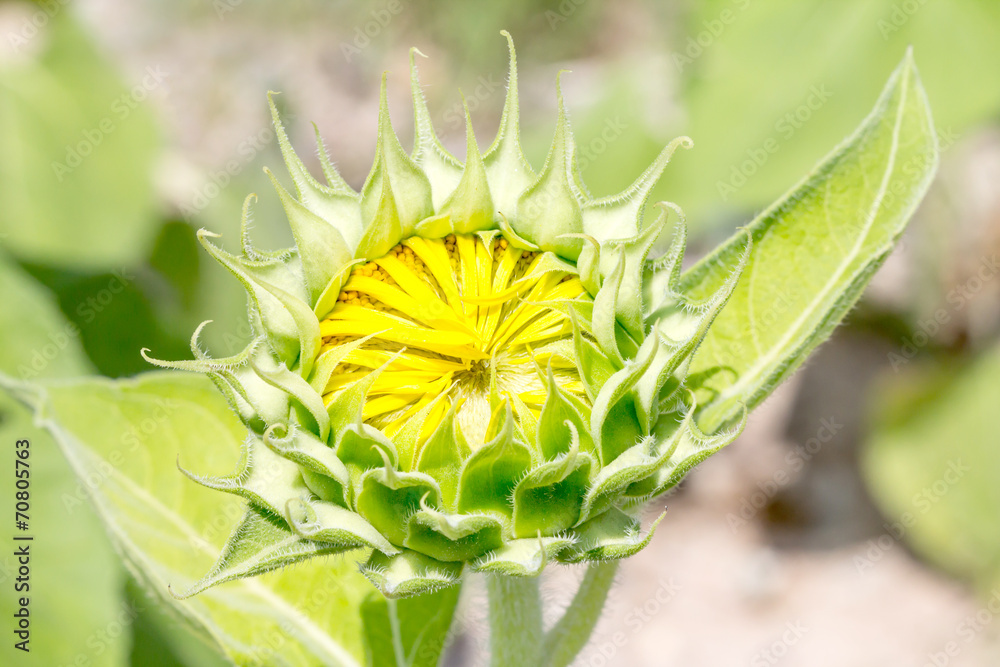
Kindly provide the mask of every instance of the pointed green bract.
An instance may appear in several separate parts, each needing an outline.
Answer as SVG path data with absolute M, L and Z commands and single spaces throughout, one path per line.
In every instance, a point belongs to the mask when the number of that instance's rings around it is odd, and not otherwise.
M 482 230 L 488 230 L 494 227 L 494 206 L 484 165 L 473 131 L 467 103 L 463 99 L 467 128 L 467 153 L 465 167 L 460 181 L 452 193 L 440 209 L 440 214 L 448 218 L 449 224 L 446 229 L 436 230 L 417 227 L 420 235 L 429 237 L 442 236 L 452 232 L 470 233 Z M 444 234 L 434 234 L 434 231 L 444 231 Z
M 187 598 L 215 585 L 265 573 L 317 556 L 339 553 L 355 546 L 344 547 L 316 542 L 299 537 L 278 517 L 252 505 L 242 520 L 236 527 L 229 541 L 212 570 L 188 590 L 179 593 L 180 598 Z
M 543 250 L 551 251 L 565 258 L 575 259 L 579 256 L 583 242 L 569 235 L 577 234 L 583 231 L 581 208 L 572 180 L 575 158 L 573 140 L 560 90 L 558 97 L 559 112 L 555 136 L 543 169 L 538 178 L 519 198 L 516 216 L 512 221 L 512 227 L 516 233 Z
M 535 179 L 535 173 L 525 157 L 520 146 L 519 108 L 517 64 L 513 41 L 509 33 L 502 31 L 508 43 L 510 58 L 508 81 L 508 88 L 499 129 L 496 138 L 483 157 L 492 195 L 499 214 L 511 218 L 515 216 L 519 197 Z
M 462 563 L 445 563 L 413 551 L 406 551 L 388 558 L 376 551 L 362 568 L 363 573 L 377 586 L 387 598 L 405 598 L 434 593 L 458 583 L 462 570 Z
M 400 239 L 412 235 L 417 223 L 432 215 L 431 186 L 428 177 L 402 148 L 391 125 L 388 109 L 386 90 L 386 78 L 383 74 L 380 98 L 379 121 L 379 145 L 376 150 L 376 160 L 371 173 L 361 191 L 361 207 L 367 235 L 374 229 L 385 227 L 390 218 L 396 218 L 395 224 L 400 225 Z

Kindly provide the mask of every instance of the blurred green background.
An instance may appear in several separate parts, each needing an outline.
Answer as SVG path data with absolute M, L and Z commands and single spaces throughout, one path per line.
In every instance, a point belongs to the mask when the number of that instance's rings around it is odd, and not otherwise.
M 316 165 L 312 120 L 349 183 L 360 187 L 374 156 L 379 73 L 389 70 L 391 112 L 405 146 L 412 135 L 407 63 L 409 46 L 420 47 L 422 80 L 438 132 L 459 158 L 465 150 L 460 88 L 469 101 L 481 146 L 492 138 L 503 105 L 507 54 L 499 30 L 509 29 L 519 49 L 524 150 L 537 165 L 544 157 L 555 124 L 555 72 L 572 70 L 563 80 L 586 182 L 596 196 L 627 187 L 672 136 L 688 134 L 696 148 L 676 156 L 655 194 L 684 206 L 691 228 L 693 257 L 711 247 L 797 182 L 865 116 L 893 67 L 912 44 L 937 123 L 943 157 L 938 178 L 901 244 L 847 322 L 807 369 L 798 374 L 721 463 L 679 493 L 677 528 L 666 524 L 637 571 L 652 567 L 680 539 L 703 550 L 706 570 L 738 582 L 715 591 L 692 574 L 690 590 L 715 606 L 711 623 L 697 613 L 660 615 L 608 664 L 662 665 L 654 646 L 659 633 L 688 636 L 676 664 L 717 665 L 711 641 L 726 637 L 749 664 L 775 631 L 752 621 L 763 603 L 775 619 L 817 613 L 817 629 L 782 664 L 820 665 L 923 664 L 954 640 L 959 648 L 949 665 L 1000 665 L 999 623 L 985 622 L 967 641 L 958 624 L 1000 593 L 1000 139 L 1000 4 L 992 0 L 704 0 L 650 0 L 475 3 L 447 1 L 332 2 L 52 0 L 0 2 L 0 371 L 21 379 L 97 374 L 119 378 L 149 370 L 137 351 L 148 346 L 158 358 L 187 358 L 190 331 L 211 318 L 202 340 L 218 356 L 233 354 L 248 336 L 243 289 L 201 252 L 193 233 L 202 226 L 236 242 L 242 198 L 257 191 L 253 231 L 256 244 L 267 249 L 290 242 L 282 212 L 261 168 L 281 166 L 264 93 L 276 89 L 294 145 Z M 92 510 L 55 448 L 41 445 L 36 460 L 34 519 L 45 539 L 37 544 L 34 651 L 26 657 L 0 644 L 0 665 L 182 665 L 183 639 L 134 592 Z M 727 529 L 725 518 L 766 485 L 785 452 L 810 441 L 824 417 L 841 425 L 789 482 L 769 491 L 748 532 Z M 21 408 L 0 397 L 0 430 L 5 449 L 25 434 L 45 444 Z M 858 603 L 849 612 L 817 593 L 803 602 L 793 591 L 846 569 L 840 594 Z M 0 616 L 13 607 L 11 548 L 0 557 Z M 744 572 L 765 600 L 740 588 Z M 14 487 L 3 483 L 0 501 L 10 506 Z M 725 553 L 747 553 L 745 562 L 726 564 Z

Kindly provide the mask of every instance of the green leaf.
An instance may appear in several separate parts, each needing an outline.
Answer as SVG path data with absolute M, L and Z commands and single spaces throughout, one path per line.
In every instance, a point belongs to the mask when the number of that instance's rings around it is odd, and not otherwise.
M 153 242 L 158 223 L 151 173 L 161 145 L 148 97 L 163 83 L 167 74 L 154 65 L 139 75 L 135 86 L 129 90 L 75 22 L 71 12 L 57 12 L 46 28 L 47 49 L 36 59 L 10 60 L 0 66 L 0 203 L 0 239 L 19 258 L 43 264 L 54 264 L 83 269 L 119 269 L 145 257 Z
M 93 667 L 124 667 L 127 663 L 129 638 L 127 630 L 114 638 L 104 635 L 122 617 L 130 622 L 136 615 L 121 594 L 125 576 L 118 558 L 102 529 L 100 520 L 86 501 L 85 486 L 81 485 L 46 433 L 32 425 L 30 412 L 0 391 L 0 438 L 7 454 L 0 467 L 4 482 L 0 491 L 0 502 L 13 509 L 16 501 L 14 443 L 21 438 L 30 440 L 31 508 L 28 534 L 36 538 L 31 544 L 30 614 L 33 620 L 29 655 L 14 649 L 15 636 L 11 633 L 0 646 L 0 664 L 33 667 L 71 665 L 78 655 L 87 655 Z M 4 552 L 0 557 L 0 611 L 5 619 L 11 619 L 18 608 L 17 599 L 25 593 L 15 591 L 18 563 L 14 554 L 15 544 L 9 531 L 4 540 Z M 103 649 L 99 656 L 87 642 L 101 636 Z M 67 545 L 72 545 L 74 556 L 67 558 Z
M 232 496 L 203 488 L 184 478 L 175 467 L 178 456 L 197 469 L 223 473 L 236 460 L 245 430 L 207 378 L 172 371 L 146 374 L 127 381 L 84 379 L 33 386 L 15 385 L 20 397 L 35 408 L 37 418 L 51 432 L 80 478 L 101 480 L 92 491 L 92 499 L 132 573 L 156 601 L 192 631 L 206 647 L 213 647 L 238 665 L 264 664 L 310 667 L 314 665 L 358 665 L 364 656 L 358 608 L 369 589 L 350 557 L 325 562 L 314 560 L 256 578 L 229 583 L 180 602 L 168 592 L 188 590 L 218 559 L 231 527 L 244 513 L 244 503 Z
M 689 370 L 691 374 L 717 369 L 699 388 L 700 424 L 708 434 L 738 418 L 744 405 L 754 408 L 824 340 L 857 300 L 869 280 L 888 255 L 927 188 L 938 164 L 938 151 L 930 111 L 912 59 L 909 53 L 890 79 L 873 112 L 853 135 L 832 152 L 808 177 L 749 225 L 754 247 L 741 279 L 695 355 Z M 745 235 L 741 232 L 682 276 L 682 289 L 694 298 L 708 298 L 723 284 L 744 251 Z
M 895 537 L 904 539 L 919 553 L 959 577 L 973 581 L 984 593 L 1000 583 L 1000 534 L 996 529 L 1000 497 L 1000 442 L 997 437 L 997 407 L 1000 403 L 1000 347 L 996 347 L 964 368 L 914 366 L 897 376 L 883 379 L 872 393 L 876 404 L 873 430 L 863 451 L 862 468 L 871 492 L 886 518 L 886 529 Z
M 366 643 L 368 665 L 375 667 L 436 667 L 448 640 L 448 633 L 457 603 L 460 589 L 456 586 L 435 593 L 401 600 L 388 600 L 373 591 L 363 603 L 361 611 Z
M 29 605 L 33 623 L 29 655 L 13 648 L 14 639 L 0 643 L 0 664 L 44 667 L 73 664 L 79 655 L 87 655 L 92 667 L 120 667 L 127 664 L 128 632 L 101 640 L 101 654 L 86 643 L 125 618 L 134 619 L 134 609 L 120 594 L 124 573 L 95 513 L 86 501 L 85 486 L 79 483 L 47 433 L 32 424 L 30 412 L 0 391 L 0 439 L 9 453 L 0 464 L 0 477 L 11 481 L 0 485 L 0 497 L 5 507 L 13 508 L 16 501 L 14 443 L 22 438 L 31 441 L 29 466 L 31 488 L 29 534 L 37 538 L 30 545 L 32 574 Z M 0 256 L 0 288 L 5 306 L 0 310 L 0 370 L 22 377 L 63 377 L 88 372 L 90 367 L 72 327 L 57 309 L 53 296 Z M 13 554 L 14 542 L 7 541 L 4 555 L 0 555 L 0 613 L 9 620 L 18 608 L 17 598 L 24 594 L 13 589 L 18 564 Z M 66 543 L 84 557 L 66 558 Z

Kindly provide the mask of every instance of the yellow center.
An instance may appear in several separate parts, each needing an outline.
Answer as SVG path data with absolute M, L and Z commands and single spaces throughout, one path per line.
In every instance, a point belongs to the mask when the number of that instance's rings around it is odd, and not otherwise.
M 572 353 L 572 324 L 566 311 L 552 307 L 553 302 L 588 297 L 578 277 L 552 256 L 515 249 L 504 238 L 487 235 L 452 235 L 442 239 L 409 238 L 382 257 L 354 269 L 341 291 L 336 306 L 321 324 L 323 352 L 367 336 L 372 337 L 347 355 L 331 376 L 324 397 L 328 404 L 334 393 L 394 359 L 370 388 L 362 418 L 392 436 L 416 413 L 435 400 L 424 424 L 423 435 L 428 436 L 454 405 L 465 437 L 474 448 L 492 436 L 490 397 L 494 380 L 497 396 L 504 397 L 537 416 L 546 400 L 545 368 L 551 367 L 555 380 L 565 390 L 586 399 Z

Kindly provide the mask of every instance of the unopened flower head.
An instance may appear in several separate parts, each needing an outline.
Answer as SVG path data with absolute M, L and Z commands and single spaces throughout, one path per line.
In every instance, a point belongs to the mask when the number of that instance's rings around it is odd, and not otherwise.
M 387 597 L 415 595 L 455 583 L 465 570 L 534 577 L 551 561 L 571 562 L 619 559 L 639 551 L 651 537 L 638 518 L 645 501 L 675 485 L 689 468 L 733 439 L 735 432 L 703 435 L 694 424 L 695 402 L 684 381 L 688 362 L 737 281 L 739 269 L 708 300 L 692 301 L 678 287 L 686 233 L 680 208 L 666 203 L 646 212 L 648 194 L 684 137 L 669 144 L 632 186 L 615 197 L 591 198 L 581 178 L 561 95 L 556 133 L 545 163 L 538 172 L 523 157 L 518 138 L 517 68 L 511 43 L 509 87 L 498 136 L 482 154 L 468 121 L 466 162 L 449 155 L 435 135 L 411 57 L 416 136 L 412 153 L 403 150 L 390 124 L 383 81 L 375 165 L 359 193 L 345 183 L 320 147 L 325 183 L 317 182 L 294 153 L 272 102 L 277 137 L 297 192 L 291 194 L 272 176 L 297 245 L 280 253 L 256 250 L 246 234 L 247 200 L 240 254 L 223 251 L 205 230 L 198 235 L 207 250 L 245 285 L 255 338 L 243 352 L 225 360 L 209 358 L 193 335 L 194 361 L 152 363 L 210 374 L 249 430 L 237 472 L 221 479 L 190 475 L 204 485 L 243 496 L 250 506 L 218 564 L 191 592 L 322 554 L 368 549 L 365 573 Z M 673 233 L 669 249 L 653 259 L 652 252 Z

